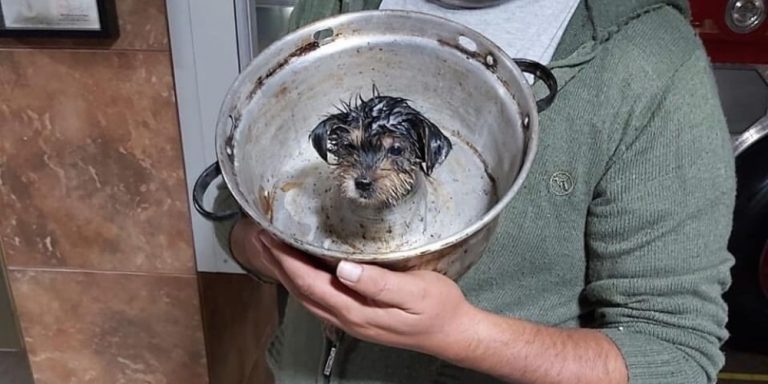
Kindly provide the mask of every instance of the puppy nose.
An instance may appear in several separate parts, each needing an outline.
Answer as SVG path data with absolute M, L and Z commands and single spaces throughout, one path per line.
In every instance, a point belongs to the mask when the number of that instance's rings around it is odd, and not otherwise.
M 360 176 L 355 179 L 355 187 L 359 190 L 365 192 L 370 191 L 373 185 L 373 183 L 369 178 L 364 176 Z

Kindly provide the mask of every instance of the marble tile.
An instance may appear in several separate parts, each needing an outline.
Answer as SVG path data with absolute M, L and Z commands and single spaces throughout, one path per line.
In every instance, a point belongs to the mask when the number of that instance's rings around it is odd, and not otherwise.
M 261 284 L 244 275 L 232 274 L 200 273 L 199 277 L 205 333 L 211 384 L 268 384 L 274 382 L 265 361 L 266 349 L 277 323 L 276 295 L 274 286 Z
M 208 383 L 207 371 L 196 277 L 182 276 L 23 270 L 15 269 L 10 271 L 10 279 L 36 384 L 110 384 L 133 383 L 172 384 L 170 383 L 198 384 Z
M 162 50 L 169 51 L 169 38 L 165 0 L 117 0 L 117 8 L 120 31 L 120 37 L 111 48 L 118 49 Z
M 10 267 L 35 267 L 194 274 L 195 269 L 179 132 L 169 55 L 162 52 L 112 52 L 45 50 L 0 50 L 0 180 L 0 235 L 5 243 L 7 262 Z
M 116 0 L 120 37 L 113 41 L 106 41 L 94 39 L 40 39 L 0 38 L 0 47 L 68 48 L 104 49 L 154 50 L 169 51 L 169 43 L 165 1 L 161 0 Z

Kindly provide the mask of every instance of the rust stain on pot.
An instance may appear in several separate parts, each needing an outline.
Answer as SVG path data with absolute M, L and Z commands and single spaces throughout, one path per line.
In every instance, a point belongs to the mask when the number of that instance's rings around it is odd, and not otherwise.
M 263 188 L 263 186 L 259 186 L 258 199 L 259 207 L 271 225 L 273 223 L 274 213 L 274 206 L 276 194 L 268 190 Z
M 283 99 L 286 96 L 290 89 L 287 85 L 282 85 L 278 90 L 275 95 L 275 98 L 279 99 Z
M 497 65 L 495 57 L 489 52 L 483 53 L 469 50 L 462 46 L 461 44 L 448 41 L 441 39 L 437 39 L 438 44 L 453 49 L 462 53 L 472 59 L 480 63 L 490 71 L 496 74 Z
M 303 182 L 299 181 L 286 181 L 280 188 L 281 191 L 285 193 L 289 192 L 302 186 L 303 186 Z
M 268 70 L 266 74 L 256 79 L 253 87 L 246 98 L 246 102 L 250 102 L 258 91 L 263 86 L 264 82 L 289 64 L 293 59 L 304 56 L 320 47 L 320 44 L 316 41 L 312 41 L 300 47 L 284 58 L 274 66 Z
M 453 131 L 453 135 L 465 145 L 476 157 L 483 165 L 484 171 L 490 182 L 491 186 L 491 191 L 489 191 L 490 195 L 494 201 L 498 201 L 498 194 L 497 181 L 493 174 L 491 173 L 490 168 L 485 158 L 480 151 L 472 143 L 457 132 Z
M 438 39 L 437 42 L 441 45 L 455 50 L 467 56 L 467 58 L 478 62 L 491 72 L 495 74 L 497 79 L 502 83 L 512 96 L 513 100 L 517 101 L 517 94 L 511 84 L 504 78 L 497 73 L 497 58 L 490 52 L 482 53 L 475 51 L 471 51 L 467 49 L 460 44 L 447 41 L 442 39 Z

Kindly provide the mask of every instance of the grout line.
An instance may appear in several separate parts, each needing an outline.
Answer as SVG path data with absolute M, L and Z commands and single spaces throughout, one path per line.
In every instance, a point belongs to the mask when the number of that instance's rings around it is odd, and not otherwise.
M 141 49 L 119 48 L 101 47 L 97 46 L 91 47 L 84 47 L 80 46 L 68 47 L 42 46 L 26 45 L 12 46 L 8 46 L 0 44 L 0 51 L 53 51 L 83 53 L 83 52 L 94 53 L 107 53 L 111 52 L 118 53 L 166 53 L 170 54 L 170 49 Z
M 15 267 L 8 266 L 7 271 L 23 271 L 46 272 L 80 273 L 99 274 L 129 275 L 140 276 L 153 276 L 176 277 L 197 277 L 197 271 L 189 274 L 182 273 L 162 272 L 150 272 L 128 271 L 95 270 L 89 269 L 67 268 L 35 267 Z

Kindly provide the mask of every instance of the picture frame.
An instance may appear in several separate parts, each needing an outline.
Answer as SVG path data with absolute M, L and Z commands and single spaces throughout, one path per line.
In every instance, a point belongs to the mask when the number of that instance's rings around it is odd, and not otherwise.
M 119 29 L 116 6 L 116 0 L 0 0 L 0 37 L 25 38 L 81 38 L 114 39 L 119 37 Z

